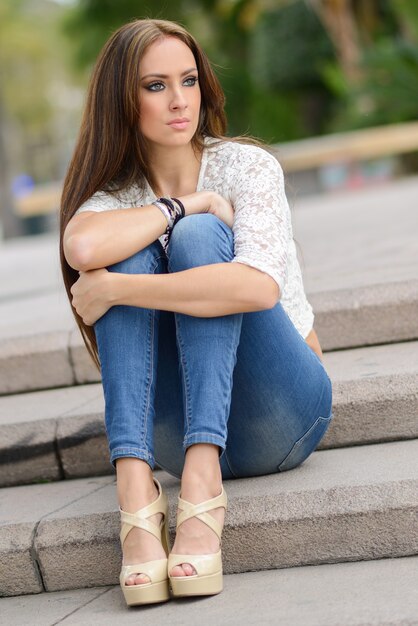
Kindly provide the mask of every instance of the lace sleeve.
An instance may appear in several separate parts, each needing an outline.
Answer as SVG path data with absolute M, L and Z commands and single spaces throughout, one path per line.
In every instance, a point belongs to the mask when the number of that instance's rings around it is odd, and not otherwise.
M 81 205 L 75 213 L 78 214 L 87 211 L 93 211 L 97 212 L 109 210 L 114 209 L 119 207 L 117 201 L 108 194 L 102 191 L 98 191 L 90 198 Z
M 87 211 L 94 211 L 96 212 L 135 207 L 136 206 L 142 206 L 143 200 L 141 192 L 137 188 L 133 186 L 117 194 L 113 194 L 103 191 L 97 191 L 95 194 L 82 204 L 76 212 L 76 214 Z
M 261 148 L 253 146 L 244 146 L 249 149 L 245 151 L 235 172 L 231 200 L 235 211 L 233 228 L 235 248 L 235 255 L 232 261 L 247 264 L 268 274 L 278 283 L 282 295 L 287 277 L 287 255 L 289 239 L 290 213 L 284 189 L 284 179 L 281 167 L 274 157 Z

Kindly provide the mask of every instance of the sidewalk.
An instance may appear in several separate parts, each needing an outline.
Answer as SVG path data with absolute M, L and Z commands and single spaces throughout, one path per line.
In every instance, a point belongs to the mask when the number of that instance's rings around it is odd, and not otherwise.
M 95 623 L 103 626 L 126 625 L 157 626 L 164 624 L 175 626 L 194 624 L 201 626 L 412 626 L 418 625 L 418 588 L 410 583 L 418 578 L 418 556 L 365 562 L 320 565 L 312 576 L 314 567 L 302 567 L 224 576 L 224 593 L 214 597 L 175 600 L 159 605 L 127 609 L 119 587 L 95 588 L 2 599 L 1 604 L 2 620 L 10 626 L 90 626 Z
M 337 289 L 366 287 L 372 284 L 418 280 L 418 256 L 417 252 L 418 222 L 417 200 L 418 194 L 418 177 L 411 177 L 377 187 L 355 192 L 339 193 L 300 199 L 290 197 L 295 238 L 300 244 L 305 267 L 302 266 L 305 286 L 309 293 Z

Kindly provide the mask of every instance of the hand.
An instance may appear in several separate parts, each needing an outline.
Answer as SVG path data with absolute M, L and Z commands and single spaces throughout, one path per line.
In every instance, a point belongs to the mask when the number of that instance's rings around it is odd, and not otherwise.
M 218 217 L 222 221 L 226 224 L 232 229 L 234 218 L 234 211 L 232 206 L 224 197 L 217 193 L 213 192 L 210 197 L 210 203 L 207 212 L 212 214 Z
M 80 276 L 78 280 L 73 284 L 70 291 L 73 296 L 72 303 L 78 314 L 87 326 L 92 326 L 98 319 L 104 315 L 113 304 L 110 294 L 110 279 L 112 275 L 105 269 L 97 269 L 84 272 L 79 272 Z

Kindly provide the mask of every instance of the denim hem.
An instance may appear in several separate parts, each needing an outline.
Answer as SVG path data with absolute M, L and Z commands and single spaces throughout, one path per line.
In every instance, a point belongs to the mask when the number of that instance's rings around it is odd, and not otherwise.
M 147 451 L 139 448 L 127 447 L 121 447 L 119 448 L 115 448 L 111 453 L 110 457 L 110 461 L 115 468 L 116 466 L 115 461 L 119 458 L 129 457 L 132 458 L 137 458 L 146 462 L 149 464 L 153 471 L 155 464 L 154 456 Z
M 222 437 L 205 433 L 196 433 L 186 437 L 183 442 L 183 449 L 185 453 L 188 447 L 194 444 L 203 443 L 208 443 L 220 446 L 222 450 L 222 455 L 226 446 L 226 442 Z

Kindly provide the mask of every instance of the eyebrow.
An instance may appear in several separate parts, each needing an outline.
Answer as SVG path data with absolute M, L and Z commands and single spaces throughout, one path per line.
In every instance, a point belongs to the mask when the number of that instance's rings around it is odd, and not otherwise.
M 140 79 L 141 81 L 147 78 L 152 77 L 161 78 L 165 78 L 163 79 L 169 78 L 167 75 L 163 74 L 155 73 L 151 73 L 153 74 L 148 74 L 144 76 Z M 181 73 L 181 76 L 183 76 L 193 71 L 197 71 L 197 68 L 195 67 L 191 67 L 193 68 L 190 68 Z

